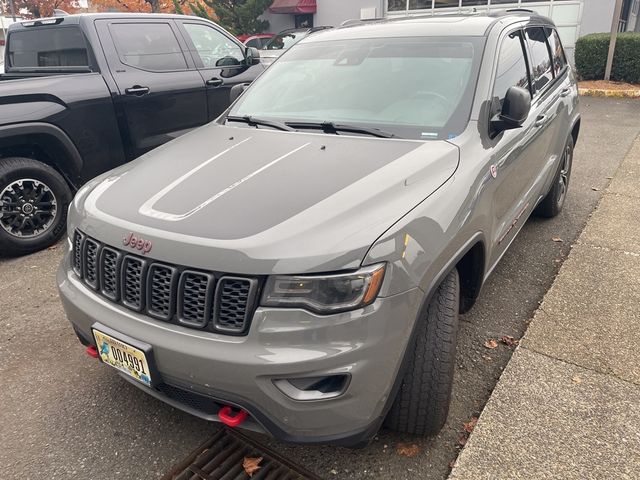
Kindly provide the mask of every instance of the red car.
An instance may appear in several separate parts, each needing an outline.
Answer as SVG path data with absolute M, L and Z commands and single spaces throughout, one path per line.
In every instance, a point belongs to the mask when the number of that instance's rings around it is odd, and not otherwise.
M 269 40 L 275 36 L 275 34 L 269 33 L 263 33 L 261 34 L 257 34 L 251 35 L 245 34 L 237 36 L 238 39 L 248 47 L 253 47 L 258 49 L 262 49 L 266 44 Z

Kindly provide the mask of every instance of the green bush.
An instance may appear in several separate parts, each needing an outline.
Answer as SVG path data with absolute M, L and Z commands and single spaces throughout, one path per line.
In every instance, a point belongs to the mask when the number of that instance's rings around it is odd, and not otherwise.
M 610 38 L 610 34 L 602 33 L 585 35 L 577 40 L 575 50 L 575 61 L 580 78 L 586 80 L 600 80 L 604 78 Z M 640 83 L 640 33 L 628 32 L 618 34 L 611 76 L 612 80 L 634 83 Z

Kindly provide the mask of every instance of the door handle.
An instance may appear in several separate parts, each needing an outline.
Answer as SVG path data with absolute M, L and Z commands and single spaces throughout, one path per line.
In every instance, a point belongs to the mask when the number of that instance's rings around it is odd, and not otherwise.
M 219 87 L 223 85 L 223 80 L 215 77 L 205 81 L 206 85 L 215 87 Z
M 545 115 L 541 115 L 537 117 L 535 123 L 533 124 L 537 127 L 541 127 L 545 125 L 548 122 L 549 118 L 549 117 Z
M 562 97 L 565 97 L 569 95 L 571 92 L 572 91 L 570 87 L 565 87 L 567 88 L 562 89 L 560 93 L 561 98 Z
M 138 85 L 134 85 L 133 87 L 125 89 L 125 94 L 135 96 L 140 96 L 148 94 L 150 91 L 149 87 L 146 87 Z

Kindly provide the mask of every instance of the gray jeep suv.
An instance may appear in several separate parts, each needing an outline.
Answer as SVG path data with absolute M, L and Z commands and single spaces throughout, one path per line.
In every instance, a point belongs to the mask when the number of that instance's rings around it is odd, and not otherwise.
M 368 441 L 382 425 L 418 435 L 437 433 L 446 420 L 452 384 L 459 314 L 471 309 L 483 284 L 531 213 L 550 218 L 559 213 L 565 201 L 580 122 L 575 78 L 552 22 L 525 10 L 488 16 L 449 16 L 375 21 L 322 32 L 301 41 L 271 66 L 220 118 L 88 183 L 77 195 L 69 211 L 68 249 L 56 279 L 67 315 L 89 354 L 118 369 L 125 379 L 163 401 L 205 419 L 264 432 L 286 441 L 356 445 Z

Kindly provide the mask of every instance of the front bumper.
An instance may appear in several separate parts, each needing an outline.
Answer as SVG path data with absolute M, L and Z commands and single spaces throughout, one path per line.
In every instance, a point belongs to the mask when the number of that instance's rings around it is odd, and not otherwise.
M 132 382 L 152 395 L 176 407 L 208 420 L 218 420 L 215 411 L 196 407 L 211 399 L 212 405 L 232 404 L 247 410 L 252 417 L 242 427 L 267 433 L 281 440 L 299 443 L 330 443 L 351 444 L 360 443 L 373 435 L 380 425 L 393 388 L 422 298 L 421 290 L 416 289 L 378 300 L 364 309 L 323 317 L 302 310 L 257 308 L 247 336 L 235 337 L 191 329 L 153 319 L 110 302 L 85 286 L 71 270 L 67 253 L 57 274 L 57 281 L 64 309 L 80 338 L 92 342 L 91 326 L 97 322 L 125 335 L 151 345 L 153 358 L 160 378 L 155 380 L 158 387 L 154 389 Z M 331 375 L 350 374 L 350 382 L 344 394 L 332 399 L 297 401 L 284 394 L 274 383 L 276 379 Z

